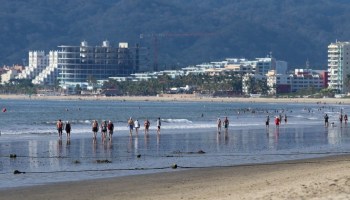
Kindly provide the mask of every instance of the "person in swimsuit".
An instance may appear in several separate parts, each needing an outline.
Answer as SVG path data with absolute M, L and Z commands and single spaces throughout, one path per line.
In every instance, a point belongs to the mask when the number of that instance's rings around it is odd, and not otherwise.
M 110 119 L 107 126 L 109 137 L 110 142 L 112 139 L 112 137 L 114 129 L 114 125 L 112 121 Z
M 161 124 L 160 116 L 157 120 L 157 134 L 160 134 Z
M 148 119 L 147 118 L 144 122 L 145 134 L 148 134 L 149 132 L 150 123 Z
M 138 131 L 140 127 L 140 124 L 138 120 L 136 119 L 134 123 L 135 131 L 136 134 L 138 134 Z
M 217 130 L 220 135 L 221 129 L 221 127 L 222 123 L 220 118 L 218 118 L 217 123 Z
M 98 130 L 98 123 L 95 119 L 92 124 L 93 139 L 96 139 L 97 134 Z
M 71 125 L 69 121 L 67 121 L 65 125 L 65 130 L 67 135 L 67 139 L 70 139 L 71 127 Z
M 270 119 L 269 115 L 267 115 L 266 122 L 265 123 L 267 129 L 269 127 L 269 123 Z
M 58 134 L 60 139 L 62 138 L 63 126 L 63 121 L 62 123 L 61 119 L 59 119 L 56 124 L 57 130 L 58 130 Z
M 328 127 L 329 123 L 329 118 L 327 114 L 325 114 L 324 119 L 325 127 Z
M 104 119 L 101 123 L 101 134 L 102 140 L 106 139 L 107 135 L 107 123 Z
M 133 119 L 130 117 L 128 121 L 129 132 L 131 136 L 133 132 L 134 123 Z
M 225 119 L 223 123 L 225 130 L 226 132 L 228 130 L 229 122 L 228 118 L 226 116 Z

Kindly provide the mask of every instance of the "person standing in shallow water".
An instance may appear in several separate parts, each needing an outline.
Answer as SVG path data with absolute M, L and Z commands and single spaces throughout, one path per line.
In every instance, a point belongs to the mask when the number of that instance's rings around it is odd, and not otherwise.
M 140 127 L 140 124 L 138 120 L 136 119 L 134 123 L 135 130 L 136 136 L 138 133 L 138 131 Z
M 130 117 L 128 121 L 129 133 L 131 136 L 133 132 L 134 123 L 133 119 Z
M 114 125 L 112 121 L 110 119 L 107 126 L 109 137 L 110 142 L 112 139 L 112 137 L 114 129 Z
M 269 123 L 270 119 L 269 115 L 267 115 L 266 122 L 265 121 L 266 128 L 269 128 Z
M 107 123 L 104 119 L 101 123 L 101 134 L 102 140 L 106 139 L 107 135 Z
M 329 118 L 327 114 L 325 114 L 324 119 L 325 127 L 328 127 L 329 123 L 328 120 L 329 122 Z
M 60 139 L 62 138 L 63 126 L 63 121 L 62 123 L 61 119 L 59 119 L 56 124 L 57 130 L 58 130 L 58 134 Z
M 92 124 L 93 139 L 96 139 L 97 134 L 98 130 L 98 123 L 95 119 Z
M 347 124 L 348 118 L 347 114 L 345 114 L 344 117 L 344 123 Z
M 149 133 L 149 131 L 150 123 L 148 119 L 147 118 L 144 122 L 145 135 Z
M 157 134 L 160 134 L 161 124 L 160 116 L 157 120 Z
M 220 118 L 218 118 L 217 123 L 217 130 L 220 135 L 221 129 L 221 127 L 222 123 Z
M 276 128 L 279 128 L 280 122 L 280 118 L 276 116 L 275 121 Z
M 223 123 L 226 133 L 228 131 L 229 121 L 227 117 L 225 117 L 225 119 Z
M 67 121 L 65 125 L 65 129 L 67 136 L 68 141 L 70 138 L 71 129 L 71 125 L 69 121 Z

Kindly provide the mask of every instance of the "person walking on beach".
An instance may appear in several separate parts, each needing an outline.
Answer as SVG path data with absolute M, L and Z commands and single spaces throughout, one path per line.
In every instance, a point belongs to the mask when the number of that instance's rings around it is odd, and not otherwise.
M 107 135 L 107 123 L 104 119 L 101 123 L 101 134 L 102 140 L 106 139 Z
M 60 139 L 62 138 L 63 126 L 63 121 L 62 123 L 61 119 L 59 119 L 56 124 L 57 130 L 58 130 L 58 134 Z
M 227 117 L 225 117 L 225 119 L 223 123 L 225 130 L 225 132 L 227 132 L 229 124 L 229 121 Z
M 112 137 L 114 129 L 114 125 L 112 121 L 110 119 L 107 126 L 109 137 L 108 135 L 110 142 L 112 139 Z
M 222 123 L 220 118 L 218 118 L 217 123 L 217 130 L 220 135 L 221 129 L 221 127 Z
M 69 121 L 67 121 L 65 125 L 65 129 L 67 136 L 68 141 L 70 138 L 71 129 L 71 125 Z
M 329 118 L 327 114 L 325 114 L 324 119 L 325 127 L 328 127 L 329 123 L 329 121 L 328 123 Z
M 134 122 L 132 118 L 130 117 L 128 121 L 129 132 L 131 136 L 132 135 L 134 124 Z
M 339 119 L 340 125 L 342 127 L 343 116 L 342 113 L 339 115 Z
M 160 134 L 161 124 L 160 116 L 157 120 L 157 134 Z
M 150 123 L 148 119 L 147 118 L 144 122 L 145 134 L 148 134 L 149 132 Z
M 140 127 L 139 121 L 136 119 L 134 123 L 135 131 L 136 134 L 138 134 L 138 131 Z
M 98 123 L 95 119 L 92 124 L 93 139 L 96 139 L 97 134 L 98 130 Z
M 269 115 L 267 115 L 265 124 L 266 126 L 267 129 L 269 127 L 269 123 L 270 119 Z

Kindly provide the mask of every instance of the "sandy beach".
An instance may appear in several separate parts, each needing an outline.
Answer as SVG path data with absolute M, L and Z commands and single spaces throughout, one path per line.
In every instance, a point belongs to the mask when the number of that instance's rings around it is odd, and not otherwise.
M 61 96 L 40 96 L 34 95 L 30 96 L 26 95 L 5 95 L 1 94 L 0 99 L 16 99 L 21 100 L 25 99 L 38 100 L 98 100 L 121 101 L 153 101 L 157 102 L 166 101 L 187 101 L 210 102 L 247 102 L 258 103 L 265 102 L 270 103 L 274 102 L 279 103 L 325 103 L 346 104 L 350 104 L 350 98 L 254 98 L 232 97 L 209 97 L 192 95 L 182 94 L 169 95 L 153 96 L 115 96 L 111 97 L 99 96 L 81 96 L 77 95 Z
M 4 190 L 0 191 L 1 199 L 13 200 L 18 199 L 26 199 L 30 200 L 43 199 L 99 199 L 103 200 L 120 199 L 190 199 L 346 199 L 350 198 L 349 182 L 350 180 L 350 170 L 349 166 L 350 156 L 345 155 L 332 157 L 276 163 L 217 168 L 194 169 L 190 170 L 180 171 L 176 169 L 172 172 L 155 174 L 141 175 L 122 177 L 110 179 L 62 183 L 57 184 Z

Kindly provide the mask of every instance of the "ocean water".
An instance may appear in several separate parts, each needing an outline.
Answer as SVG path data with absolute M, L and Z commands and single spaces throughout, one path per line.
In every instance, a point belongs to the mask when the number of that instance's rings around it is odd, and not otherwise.
M 306 103 L 253 103 L 201 102 L 166 102 L 158 101 L 154 102 L 146 101 L 139 102 L 119 101 L 86 101 L 78 100 L 74 101 L 14 100 L 0 100 L 0 108 L 6 108 L 6 112 L 0 112 L 0 132 L 0 189 L 5 189 L 10 187 L 27 186 L 57 182 L 82 180 L 181 170 L 192 168 L 215 167 L 241 165 L 318 157 L 329 155 L 345 154 L 350 152 L 350 129 L 346 123 L 340 126 L 338 119 L 339 113 L 350 113 L 350 106 L 341 104 Z M 99 123 L 103 120 L 112 120 L 115 126 L 115 130 L 112 141 L 102 141 L 99 133 L 96 141 L 92 140 L 91 122 L 96 119 Z M 151 123 L 150 134 L 146 137 L 142 127 L 138 135 L 129 136 L 126 122 L 129 117 L 140 120 L 141 125 L 147 117 Z M 65 136 L 59 140 L 55 126 L 57 119 L 71 122 L 72 126 L 71 140 L 67 140 Z M 216 128 L 216 120 L 227 116 L 230 122 L 229 129 L 218 134 Z M 288 116 L 288 121 L 276 129 L 272 119 L 280 114 Z M 330 122 L 335 122 L 335 127 L 324 127 L 323 117 L 326 112 L 330 116 Z M 158 117 L 162 118 L 162 125 L 161 134 L 157 136 L 155 124 Z M 270 127 L 265 127 L 266 115 L 270 115 Z M 15 170 L 26 173 L 20 174 L 14 174 Z M 177 169 L 171 168 L 176 164 Z M 11 154 L 17 157 L 11 158 Z

